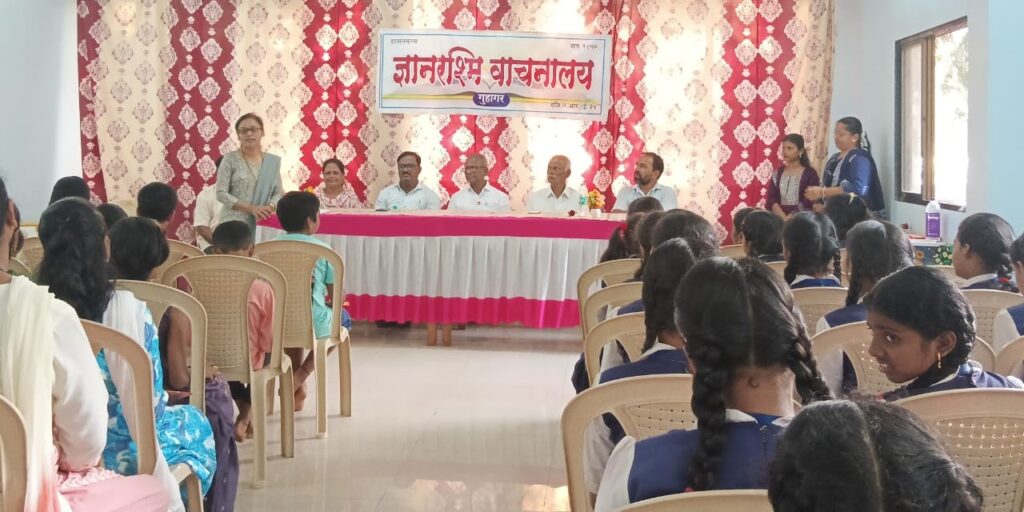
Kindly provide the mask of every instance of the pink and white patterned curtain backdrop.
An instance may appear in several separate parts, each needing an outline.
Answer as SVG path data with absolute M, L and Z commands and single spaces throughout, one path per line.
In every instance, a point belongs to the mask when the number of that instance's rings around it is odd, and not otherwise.
M 608 196 L 632 182 L 632 168 L 644 150 L 662 154 L 668 167 L 661 181 L 678 189 L 680 205 L 715 221 L 723 238 L 733 210 L 762 202 L 771 171 L 778 166 L 777 145 L 786 132 L 803 133 L 814 161 L 821 163 L 828 143 L 833 48 L 833 0 L 80 0 L 78 6 L 83 173 L 98 200 L 121 201 L 132 198 L 143 184 L 156 180 L 174 185 L 184 207 L 171 227 L 171 235 L 188 242 L 194 238 L 190 213 L 199 190 L 215 181 L 215 158 L 238 147 L 232 124 L 242 112 L 258 112 L 266 121 L 264 148 L 282 157 L 285 187 L 291 189 L 319 184 L 319 162 L 334 156 L 346 163 L 348 180 L 361 198 L 372 201 L 378 191 L 395 180 L 395 157 L 408 148 L 424 156 L 422 180 L 445 200 L 465 183 L 460 170 L 466 154 L 481 152 L 493 163 L 492 182 L 510 194 L 514 207 L 523 204 L 526 194 L 543 184 L 548 157 L 567 153 L 574 169 L 570 185 L 603 190 Z M 375 111 L 376 31 L 383 27 L 596 33 L 613 35 L 612 110 L 606 123 L 551 119 L 434 115 L 383 115 Z

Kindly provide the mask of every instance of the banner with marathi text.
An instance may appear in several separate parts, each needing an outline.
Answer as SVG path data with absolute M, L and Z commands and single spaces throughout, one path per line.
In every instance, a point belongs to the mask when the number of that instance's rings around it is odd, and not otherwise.
M 606 121 L 609 108 L 611 37 L 607 35 L 561 34 L 483 31 L 382 29 L 379 36 L 378 107 L 383 113 L 426 113 L 491 115 L 508 117 L 525 116 L 582 119 L 594 121 Z

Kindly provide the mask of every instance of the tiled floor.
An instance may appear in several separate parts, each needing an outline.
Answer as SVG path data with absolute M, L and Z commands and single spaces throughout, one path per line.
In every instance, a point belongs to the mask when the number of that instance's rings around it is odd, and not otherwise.
M 542 331 L 514 328 L 471 327 L 454 333 L 454 347 L 425 347 L 425 329 L 379 329 L 367 324 L 356 324 L 353 335 L 353 417 L 339 417 L 335 358 L 329 359 L 329 433 L 327 439 L 315 439 L 314 391 L 296 421 L 296 458 L 280 458 L 279 420 L 269 419 L 268 483 L 264 489 L 252 489 L 252 440 L 241 445 L 242 469 L 236 510 L 253 512 L 287 510 L 320 511 L 553 511 L 569 509 L 559 428 L 560 413 L 573 394 L 569 379 L 579 348 L 579 330 Z

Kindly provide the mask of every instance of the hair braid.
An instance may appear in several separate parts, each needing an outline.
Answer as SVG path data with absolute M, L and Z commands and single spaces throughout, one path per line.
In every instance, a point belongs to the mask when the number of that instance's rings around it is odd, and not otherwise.
M 804 328 L 800 327 L 800 335 L 793 342 L 793 348 L 788 367 L 796 376 L 796 388 L 801 397 L 801 401 L 805 405 L 815 401 L 832 399 L 832 394 L 818 368 L 811 351 L 811 343 Z
M 841 256 L 841 249 L 835 251 L 833 255 L 833 275 L 842 282 Z
M 701 340 L 693 344 L 698 347 L 691 356 L 700 361 L 693 385 L 692 408 L 698 419 L 699 442 L 691 463 L 691 478 L 690 487 L 696 491 L 700 491 L 714 489 L 716 484 L 716 470 L 723 456 L 727 438 L 725 430 L 726 414 L 725 391 L 732 377 L 732 370 L 714 340 Z
M 1000 254 L 999 263 L 996 270 L 997 276 L 997 287 L 1001 290 L 1013 293 L 1020 293 L 1013 280 L 1013 268 L 1011 258 L 1009 252 Z

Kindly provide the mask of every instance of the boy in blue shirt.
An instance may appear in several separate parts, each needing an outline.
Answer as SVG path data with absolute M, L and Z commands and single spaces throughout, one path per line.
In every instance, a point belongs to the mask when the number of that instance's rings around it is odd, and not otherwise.
M 284 195 L 277 204 L 277 215 L 282 228 L 287 232 L 277 240 L 289 240 L 313 243 L 330 249 L 329 245 L 313 235 L 319 230 L 320 221 L 319 217 L 320 203 L 315 195 L 308 192 L 294 191 Z M 315 265 L 312 277 L 312 312 L 315 337 L 319 340 L 330 336 L 332 313 L 332 308 L 328 301 L 328 294 L 334 282 L 334 272 L 332 266 L 324 259 L 320 259 Z M 301 348 L 290 348 L 284 350 L 291 359 L 295 373 L 296 399 L 296 411 L 301 410 L 306 394 L 305 389 L 305 381 L 314 369 L 314 354 L 310 353 L 305 358 Z M 347 311 L 342 310 L 342 325 L 347 329 L 351 329 L 351 319 Z M 343 300 L 343 297 L 333 297 L 333 300 Z

